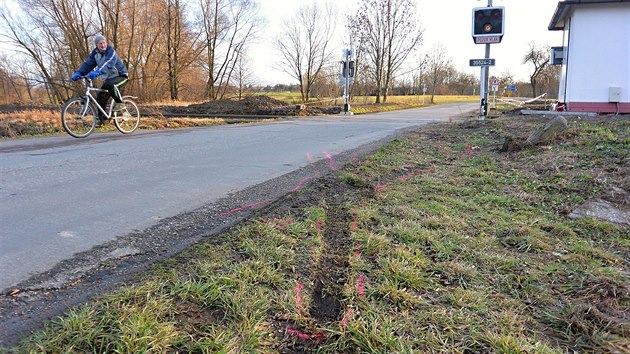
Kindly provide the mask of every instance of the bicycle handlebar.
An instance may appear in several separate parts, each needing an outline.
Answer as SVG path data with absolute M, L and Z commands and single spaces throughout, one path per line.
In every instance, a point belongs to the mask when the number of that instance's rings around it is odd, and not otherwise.
M 81 78 L 89 82 L 90 82 L 94 81 L 92 80 L 87 76 L 89 75 L 84 75 L 86 76 L 81 76 Z

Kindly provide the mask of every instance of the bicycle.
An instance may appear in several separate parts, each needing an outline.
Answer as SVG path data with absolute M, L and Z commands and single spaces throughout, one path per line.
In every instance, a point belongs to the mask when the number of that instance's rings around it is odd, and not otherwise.
M 76 97 L 70 99 L 66 101 L 62 109 L 61 117 L 63 129 L 70 135 L 76 138 L 83 138 L 88 136 L 95 130 L 98 119 L 98 110 L 108 119 L 112 119 L 116 127 L 121 133 L 126 134 L 132 133 L 139 126 L 140 120 L 140 113 L 137 104 L 133 101 L 138 97 L 130 96 L 121 96 L 124 106 L 121 110 L 113 111 L 114 103 L 112 99 L 106 113 L 98 103 L 91 92 L 99 93 L 107 90 L 99 88 L 95 88 L 92 81 L 86 76 L 81 76 L 86 82 L 86 88 L 84 96 Z

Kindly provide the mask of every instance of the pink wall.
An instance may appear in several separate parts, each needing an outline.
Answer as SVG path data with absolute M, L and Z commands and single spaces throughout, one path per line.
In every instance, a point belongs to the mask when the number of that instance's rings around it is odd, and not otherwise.
M 617 113 L 617 106 L 615 103 L 601 102 L 567 102 L 567 111 L 572 112 L 585 112 L 608 113 Z M 619 105 L 619 113 L 630 113 L 630 103 L 621 102 Z

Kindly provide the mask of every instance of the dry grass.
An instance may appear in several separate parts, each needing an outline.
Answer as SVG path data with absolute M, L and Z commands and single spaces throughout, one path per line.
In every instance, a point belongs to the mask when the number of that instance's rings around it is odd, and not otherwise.
M 25 111 L 6 113 L 0 113 L 0 138 L 12 138 L 22 136 L 30 136 L 55 134 L 63 132 L 59 112 L 47 110 L 31 110 Z
M 60 107 L 56 109 L 43 109 L 21 110 L 8 113 L 4 112 L 0 113 L 0 138 L 12 138 L 28 136 L 34 136 L 64 134 L 60 118 Z M 351 110 L 356 114 L 362 114 L 422 107 L 429 105 L 429 96 L 425 96 L 425 101 L 423 105 L 422 96 L 390 96 L 387 103 L 377 105 L 373 103 L 375 97 L 355 97 L 351 103 Z M 184 118 L 166 118 L 157 116 L 158 117 L 141 117 L 139 129 L 166 129 L 202 126 L 229 123 L 221 119 Z M 474 101 L 479 98 L 471 96 L 435 96 L 436 104 Z M 202 102 L 167 101 L 153 102 L 143 106 L 151 111 L 154 107 L 167 106 L 175 106 L 184 107 Z M 300 102 L 298 93 L 285 92 L 281 93 L 267 94 L 272 98 L 292 103 Z M 324 100 L 320 103 L 326 106 L 333 105 L 342 105 L 343 101 L 338 99 L 336 100 Z M 113 123 L 98 130 L 111 130 L 115 129 Z M 231 119 L 230 123 L 240 123 Z
M 61 124 L 60 113 L 56 111 L 44 110 L 31 110 L 25 111 L 6 113 L 0 113 L 0 138 L 12 138 L 28 136 L 36 136 L 65 134 Z M 152 130 L 159 129 L 170 129 L 225 124 L 225 120 L 220 118 L 190 118 L 176 117 L 172 118 L 142 117 L 139 128 Z M 106 131 L 115 130 L 113 122 L 97 129 L 101 131 Z

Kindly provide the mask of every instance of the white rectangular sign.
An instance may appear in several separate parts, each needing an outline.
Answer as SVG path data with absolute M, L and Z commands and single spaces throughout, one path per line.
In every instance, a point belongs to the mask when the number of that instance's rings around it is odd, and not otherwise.
M 486 37 L 475 37 L 475 43 L 478 44 L 487 44 L 500 43 L 501 41 L 501 37 L 499 36 L 488 36 Z

